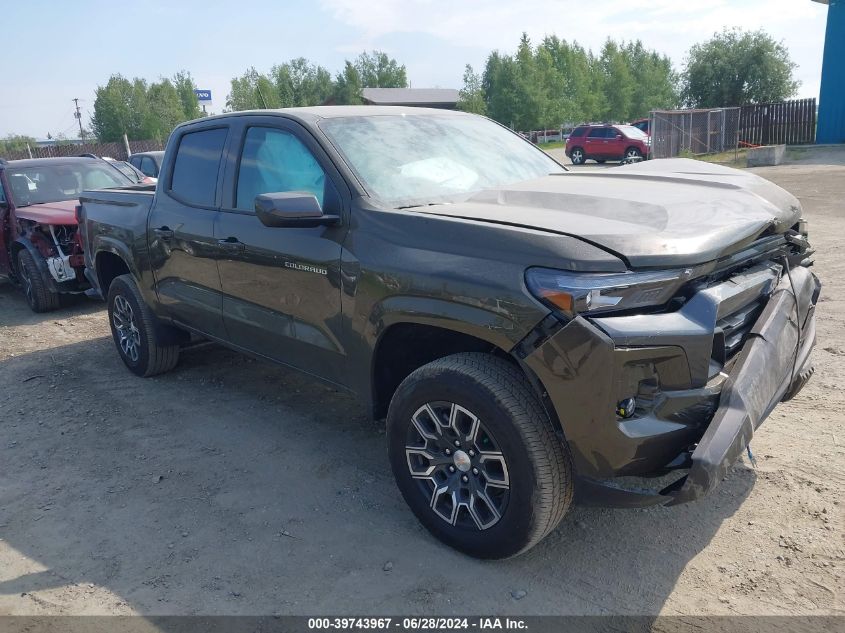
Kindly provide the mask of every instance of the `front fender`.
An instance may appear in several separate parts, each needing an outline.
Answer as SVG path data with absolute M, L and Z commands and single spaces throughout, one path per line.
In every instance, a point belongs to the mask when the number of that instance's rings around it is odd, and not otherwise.
M 421 296 L 396 295 L 383 299 L 375 304 L 368 318 L 369 337 L 374 343 L 393 325 L 405 323 L 433 326 L 471 336 L 485 341 L 505 351 L 509 351 L 525 334 L 525 327 L 520 327 L 504 308 L 494 309 L 460 302 Z

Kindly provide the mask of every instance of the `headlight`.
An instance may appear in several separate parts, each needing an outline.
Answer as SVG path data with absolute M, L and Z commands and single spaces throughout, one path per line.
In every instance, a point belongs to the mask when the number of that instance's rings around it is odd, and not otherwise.
M 626 310 L 639 307 L 664 305 L 673 297 L 682 284 L 690 278 L 691 270 L 613 273 L 576 273 L 543 268 L 532 268 L 526 271 L 526 285 L 533 295 L 546 304 L 570 318 L 579 314 Z

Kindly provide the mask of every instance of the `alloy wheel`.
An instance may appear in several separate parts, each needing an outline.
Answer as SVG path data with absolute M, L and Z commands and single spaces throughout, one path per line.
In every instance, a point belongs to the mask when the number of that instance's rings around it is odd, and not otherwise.
M 571 159 L 574 164 L 580 164 L 584 162 L 583 151 L 576 149 L 571 154 Z
M 499 522 L 507 506 L 511 482 L 505 457 L 495 440 L 478 417 L 467 409 L 455 403 L 438 401 L 424 404 L 412 416 L 408 429 L 405 451 L 408 468 L 433 512 L 450 525 L 476 530 L 486 530 Z
M 638 157 L 640 156 L 640 152 L 638 150 L 631 148 L 626 153 L 626 158 L 633 158 Z
M 139 357 L 141 341 L 140 340 L 140 333 L 136 325 L 134 312 L 129 302 L 121 295 L 117 295 L 114 299 L 112 320 L 115 328 L 118 334 L 118 341 L 121 349 L 126 357 L 130 359 L 133 363 L 138 361 Z

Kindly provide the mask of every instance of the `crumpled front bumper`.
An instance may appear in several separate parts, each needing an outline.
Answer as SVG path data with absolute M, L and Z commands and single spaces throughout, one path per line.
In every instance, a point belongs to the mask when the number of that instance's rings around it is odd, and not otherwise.
M 556 413 L 568 443 L 579 479 L 579 497 L 584 503 L 636 507 L 657 504 L 675 505 L 702 497 L 715 488 L 748 445 L 754 433 L 778 403 L 795 395 L 812 373 L 810 354 L 815 342 L 815 308 L 821 283 L 806 267 L 796 267 L 787 274 L 772 266 L 749 272 L 700 297 L 699 305 L 673 315 L 646 315 L 613 321 L 625 327 L 610 327 L 611 320 L 590 322 L 580 318 L 568 323 L 522 360 L 540 380 Z M 718 321 L 731 302 L 745 301 L 741 294 L 761 291 L 767 298 L 740 351 L 722 368 L 710 356 L 719 335 Z M 613 414 L 619 396 L 644 385 L 655 392 L 646 409 L 628 421 Z M 618 484 L 618 476 L 663 474 L 673 470 L 688 472 L 666 488 L 655 490 L 627 488 Z
M 668 506 L 691 501 L 707 494 L 715 488 L 748 445 L 755 431 L 785 396 L 794 396 L 812 375 L 811 354 L 816 339 L 815 306 L 820 290 L 819 280 L 807 268 L 798 268 L 782 278 L 754 326 L 737 362 L 722 388 L 719 407 L 692 455 L 692 464 L 687 476 L 661 494 L 669 497 Z

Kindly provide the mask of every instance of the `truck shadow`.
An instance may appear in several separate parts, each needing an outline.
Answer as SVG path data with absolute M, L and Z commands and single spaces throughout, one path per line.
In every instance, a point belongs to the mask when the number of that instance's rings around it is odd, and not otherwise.
M 0 279 L 0 310 L 2 310 L 2 319 L 0 325 L 7 326 L 32 325 L 47 321 L 64 319 L 84 314 L 91 314 L 105 309 L 105 303 L 99 300 L 91 299 L 82 295 L 65 295 L 61 297 L 61 305 L 57 310 L 45 313 L 35 313 L 29 307 L 21 290 L 6 279 Z
M 12 613 L 56 612 L 72 604 L 74 613 L 207 614 L 249 615 L 342 613 L 407 614 L 657 614 L 689 563 L 734 513 L 754 486 L 755 474 L 739 465 L 715 495 L 694 504 L 671 509 L 615 510 L 575 507 L 553 534 L 526 555 L 506 561 L 474 561 L 441 545 L 416 522 L 395 488 L 385 453 L 383 426 L 369 421 L 353 399 L 297 374 L 211 345 L 188 350 L 172 374 L 141 380 L 126 371 L 106 337 L 13 358 L 0 363 L 2 420 L 0 424 L 0 538 L 0 611 Z M 22 380 L 35 372 L 46 377 L 36 384 Z M 525 591 L 527 596 L 515 601 L 511 593 Z

